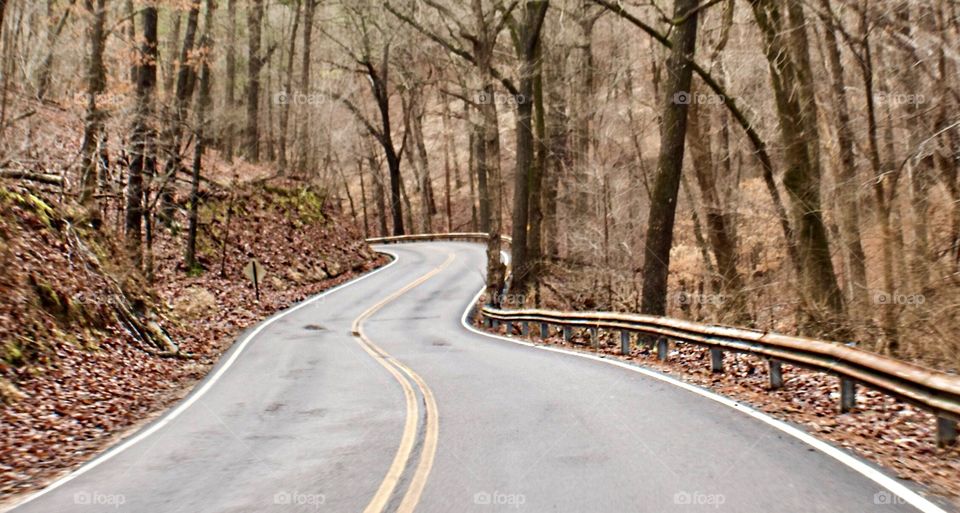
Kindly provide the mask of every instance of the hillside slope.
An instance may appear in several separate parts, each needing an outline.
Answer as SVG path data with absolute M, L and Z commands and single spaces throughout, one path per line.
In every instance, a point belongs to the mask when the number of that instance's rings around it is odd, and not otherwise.
M 104 209 L 102 226 L 91 227 L 74 201 L 58 187 L 17 178 L 0 178 L 0 406 L 0 499 L 35 489 L 65 470 L 75 467 L 183 396 L 207 372 L 241 332 L 276 311 L 378 266 L 383 260 L 364 243 L 362 234 L 317 183 L 271 178 L 273 169 L 241 163 L 229 164 L 213 156 L 208 160 L 198 239 L 198 267 L 187 271 L 182 264 L 186 221 L 182 210 L 169 228 L 156 227 L 152 252 L 154 279 L 150 282 L 125 254 L 119 211 Z M 75 133 L 76 125 L 62 123 L 59 135 L 38 140 L 52 145 L 43 169 L 59 169 L 58 176 L 73 179 L 62 143 Z M 259 303 L 242 269 L 254 258 L 266 269 Z M 176 202 L 185 205 L 186 186 L 176 191 Z

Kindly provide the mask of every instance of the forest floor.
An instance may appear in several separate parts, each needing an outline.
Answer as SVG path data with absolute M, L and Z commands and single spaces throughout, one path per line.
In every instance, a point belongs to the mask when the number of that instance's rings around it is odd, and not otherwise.
M 169 228 L 158 228 L 153 248 L 155 279 L 148 283 L 123 250 L 122 217 L 116 206 L 104 209 L 104 224 L 97 229 L 85 225 L 74 201 L 58 187 L 0 178 L 0 409 L 0 501 L 35 489 L 82 463 L 153 418 L 180 399 L 203 378 L 240 333 L 275 312 L 385 263 L 363 240 L 363 234 L 320 187 L 303 181 L 272 178 L 273 169 L 242 163 L 228 164 L 213 154 L 208 160 L 198 243 L 199 268 L 188 270 L 182 265 L 186 237 L 185 218 L 181 212 Z M 34 143 L 48 146 L 19 160 L 30 172 L 69 169 L 72 140 L 79 134 L 77 123 L 58 109 L 40 108 L 41 123 L 55 127 Z M 151 344 L 123 314 L 132 312 L 141 324 L 169 336 L 174 352 Z M 266 270 L 259 303 L 242 269 L 255 257 Z M 185 185 L 177 190 L 177 203 L 185 204 Z M 25 132 L 10 137 L 34 137 Z
M 602 333 L 599 350 L 590 349 L 588 333 L 575 334 L 570 344 L 558 336 L 534 342 L 622 360 L 671 376 L 749 405 L 774 417 L 800 427 L 811 434 L 888 469 L 898 477 L 918 484 L 925 489 L 925 494 L 943 497 L 960 507 L 960 444 L 949 448 L 937 448 L 935 441 L 935 417 L 929 413 L 875 391 L 862 389 L 858 392 L 856 410 L 839 415 L 839 379 L 790 365 L 783 364 L 784 386 L 776 390 L 770 390 L 768 369 L 762 359 L 749 355 L 726 355 L 723 374 L 711 372 L 709 349 L 685 344 L 672 345 L 667 362 L 658 360 L 655 350 L 635 346 L 630 355 L 620 355 L 619 337 Z M 503 326 L 489 331 L 502 335 L 507 335 L 507 328 Z M 510 336 L 519 337 L 519 331 L 513 331 Z

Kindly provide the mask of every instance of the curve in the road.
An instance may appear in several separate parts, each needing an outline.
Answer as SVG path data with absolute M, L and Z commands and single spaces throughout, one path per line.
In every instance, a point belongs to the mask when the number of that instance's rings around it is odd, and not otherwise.
M 414 371 L 389 355 L 365 335 L 362 324 L 385 306 L 409 291 L 419 286 L 448 267 L 455 258 L 455 254 L 451 252 L 442 264 L 369 308 L 353 321 L 352 332 L 366 352 L 386 369 L 402 387 L 406 399 L 407 417 L 400 446 L 386 476 L 368 506 L 364 509 L 364 513 L 381 513 L 387 506 L 409 463 L 416 439 L 419 414 L 416 397 L 408 379 L 412 380 L 423 398 L 425 407 L 426 425 L 417 466 L 411 479 L 410 484 L 398 508 L 396 513 L 412 513 L 418 503 L 431 469 L 435 455 L 439 430 L 438 411 L 435 399 L 429 387 Z M 396 253 L 384 252 L 392 257 L 394 261 L 398 260 Z
M 388 269 L 398 262 L 394 254 L 393 259 L 383 266 L 325 291 L 290 308 L 276 313 L 259 324 L 246 336 L 229 350 L 226 360 L 222 361 L 208 377 L 203 380 L 197 389 L 190 393 L 185 399 L 148 426 L 92 460 L 34 493 L 17 502 L 10 510 L 27 504 L 57 489 L 112 459 L 158 431 L 178 417 L 206 394 L 235 363 L 247 347 L 259 334 L 281 318 L 313 304 L 342 289 L 368 279 Z
M 28 500 L 16 513 L 77 512 L 224 513 L 313 511 L 387 513 L 494 513 L 498 511 L 566 511 L 580 513 L 696 512 L 698 506 L 722 513 L 869 513 L 944 512 L 937 505 L 871 465 L 802 431 L 731 400 L 649 370 L 592 355 L 532 344 L 475 330 L 465 317 L 484 281 L 485 251 L 477 244 L 437 242 L 377 248 L 395 257 L 389 265 L 273 316 L 243 337 L 194 393 L 153 424 Z M 97 508 L 88 499 L 109 493 L 126 501 L 121 507 Z M 705 498 L 715 500 L 707 507 L 695 501 Z M 441 433 L 438 405 L 444 413 Z
M 744 404 L 697 386 L 676 379 L 661 373 L 614 359 L 610 359 L 592 354 L 542 345 L 482 331 L 473 326 L 469 321 L 470 314 L 484 292 L 482 288 L 463 315 L 461 321 L 464 328 L 479 335 L 528 347 L 579 357 L 612 365 L 670 384 L 744 413 L 804 443 L 836 460 L 881 486 L 924 513 L 946 513 L 943 509 L 901 483 L 859 459 L 840 449 L 811 435 L 804 431 Z

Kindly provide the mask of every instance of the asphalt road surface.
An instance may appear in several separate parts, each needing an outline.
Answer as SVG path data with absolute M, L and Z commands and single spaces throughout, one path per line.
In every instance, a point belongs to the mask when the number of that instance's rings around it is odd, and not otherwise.
M 480 245 L 450 242 L 382 246 L 399 258 L 391 265 L 278 316 L 243 336 L 199 389 L 168 414 L 72 475 L 14 509 L 18 513 L 87 512 L 322 512 L 353 513 L 570 512 L 575 513 L 678 512 L 774 513 L 939 511 L 934 505 L 908 492 L 906 500 L 837 459 L 744 412 L 668 382 L 601 361 L 529 347 L 467 331 L 460 319 L 483 283 L 484 253 Z

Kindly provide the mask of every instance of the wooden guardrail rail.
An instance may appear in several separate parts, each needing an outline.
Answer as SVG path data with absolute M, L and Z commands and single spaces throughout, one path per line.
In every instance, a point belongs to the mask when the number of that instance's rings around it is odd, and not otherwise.
M 840 380 L 840 412 L 846 412 L 854 409 L 857 386 L 862 386 L 877 390 L 932 412 L 937 418 L 937 445 L 944 446 L 956 443 L 960 410 L 960 376 L 931 369 L 848 346 L 842 343 L 740 328 L 704 324 L 665 317 L 635 314 L 603 312 L 568 312 L 534 309 L 508 310 L 485 306 L 475 312 L 488 327 L 503 323 L 519 327 L 522 335 L 530 335 L 530 324 L 539 324 L 539 336 L 545 340 L 553 330 L 559 329 L 565 340 L 570 341 L 573 329 L 588 330 L 594 347 L 599 347 L 599 329 L 620 332 L 621 353 L 628 354 L 632 347 L 633 339 L 655 339 L 659 358 L 666 361 L 670 342 L 695 344 L 710 349 L 712 370 L 723 373 L 723 357 L 726 352 L 751 354 L 766 359 L 768 363 L 771 389 L 783 386 L 782 364 L 786 363 L 837 376 Z M 443 240 L 488 241 L 487 233 L 458 233 L 454 234 L 433 234 L 369 239 L 371 243 Z

